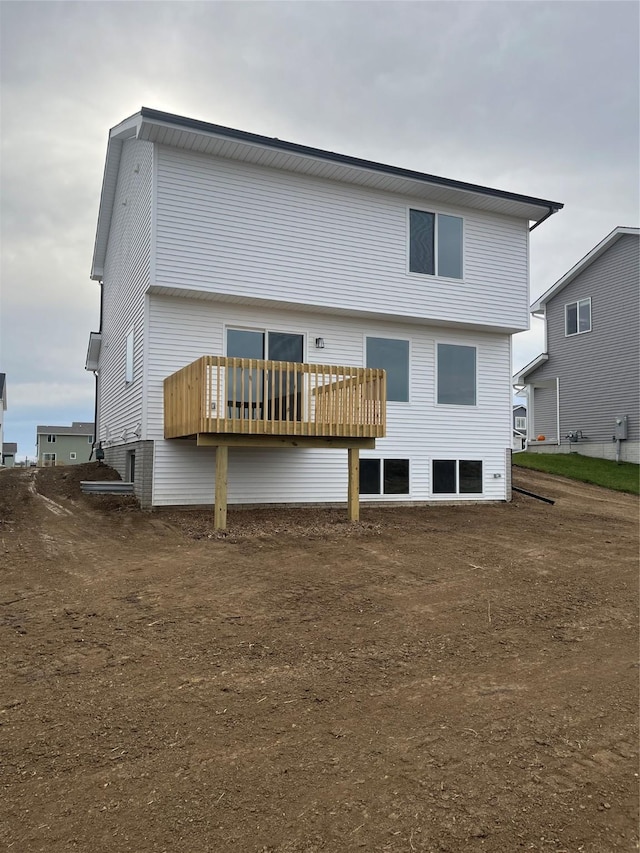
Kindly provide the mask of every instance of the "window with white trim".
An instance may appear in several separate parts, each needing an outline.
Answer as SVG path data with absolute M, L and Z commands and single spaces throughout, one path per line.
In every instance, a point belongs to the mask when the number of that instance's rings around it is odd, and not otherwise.
M 366 367 L 384 369 L 386 374 L 387 401 L 409 402 L 409 340 L 371 337 L 366 337 Z
M 463 279 L 463 221 L 461 217 L 434 213 L 421 210 L 409 209 L 409 272 L 458 279 Z
M 366 458 L 359 461 L 360 472 L 359 479 L 360 494 L 365 495 L 388 494 L 409 494 L 409 459 L 370 459 Z
M 45 453 L 44 452 L 43 457 L 44 462 L 55 462 L 56 460 L 56 453 Z
M 437 403 L 447 405 L 460 405 L 475 406 L 477 401 L 476 388 L 476 347 L 456 344 L 438 343 L 437 348 Z
M 483 492 L 483 465 L 481 460 L 432 460 L 432 494 L 477 494 Z
M 55 443 L 56 441 L 56 435 L 54 434 L 48 434 L 47 437 L 47 443 Z
M 515 429 L 521 431 L 525 431 L 526 429 L 527 420 L 526 417 L 516 416 L 515 419 Z
M 570 336 L 583 333 L 590 332 L 592 328 L 591 319 L 591 297 L 565 304 L 565 335 Z
M 69 455 L 70 460 L 76 460 L 77 456 L 76 452 L 71 451 Z
M 129 384 L 133 382 L 134 374 L 134 329 L 132 328 L 128 333 L 126 337 L 125 371 L 125 383 Z

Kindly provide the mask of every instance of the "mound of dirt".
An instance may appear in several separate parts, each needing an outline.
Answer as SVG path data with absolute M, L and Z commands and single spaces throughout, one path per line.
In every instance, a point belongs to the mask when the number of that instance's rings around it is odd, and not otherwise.
M 139 510 L 139 504 L 135 496 L 125 495 L 84 495 L 81 490 L 81 481 L 120 481 L 121 477 L 117 471 L 109 466 L 95 462 L 70 466 L 39 469 L 36 476 L 36 488 L 37 492 L 52 500 L 67 499 L 77 503 L 81 503 L 106 512 L 129 512 Z

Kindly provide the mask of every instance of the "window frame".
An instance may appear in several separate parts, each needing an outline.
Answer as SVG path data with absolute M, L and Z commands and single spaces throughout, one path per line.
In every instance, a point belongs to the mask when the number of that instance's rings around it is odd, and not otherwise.
M 434 379 L 434 405 L 438 407 L 453 407 L 467 409 L 473 409 L 478 407 L 479 403 L 479 384 L 478 380 L 479 366 L 479 346 L 476 344 L 465 343 L 444 339 L 436 339 L 434 342 L 435 346 L 434 361 L 435 372 Z M 463 403 L 439 402 L 439 347 L 442 345 L 464 347 L 474 349 L 475 353 L 474 368 L 474 403 Z
M 129 386 L 133 384 L 135 377 L 135 327 L 131 325 L 125 336 L 125 385 Z
M 485 492 L 485 470 L 484 459 L 471 459 L 454 457 L 445 459 L 432 457 L 430 468 L 430 496 L 439 499 L 451 496 L 467 498 L 469 496 L 484 496 Z M 436 492 L 434 489 L 434 462 L 455 462 L 455 481 L 456 491 L 452 492 Z M 477 492 L 460 492 L 460 462 L 478 462 L 481 466 L 481 490 Z
M 395 499 L 407 499 L 411 494 L 411 457 L 395 457 L 397 456 L 383 457 L 378 456 L 376 457 L 364 457 L 359 460 L 360 465 L 367 462 L 378 463 L 378 482 L 379 490 L 376 492 L 365 492 L 359 491 L 360 496 L 369 499 L 378 499 L 382 500 Z M 385 491 L 385 483 L 386 475 L 385 470 L 387 462 L 407 462 L 407 486 L 408 490 L 405 492 L 391 492 Z
M 263 356 L 261 360 L 269 360 L 266 356 L 268 352 L 268 336 L 270 332 L 278 334 L 285 334 L 297 336 L 301 336 L 303 340 L 303 364 L 309 363 L 308 354 L 308 342 L 309 336 L 306 331 L 295 330 L 288 328 L 277 328 L 270 326 L 247 326 L 231 323 L 225 323 L 223 330 L 224 342 L 224 355 L 228 358 L 228 332 L 233 331 L 258 333 L 263 335 Z
M 49 461 L 57 461 L 57 454 L 54 452 L 43 452 L 43 460 L 44 462 Z
M 47 442 L 48 444 L 52 443 L 56 443 L 56 434 L 47 434 Z
M 526 416 L 514 416 L 514 428 L 519 431 L 526 431 L 527 425 L 527 420 Z M 522 422 L 520 426 L 518 422 Z
M 384 334 L 364 333 L 363 338 L 363 354 L 362 363 L 365 368 L 369 368 L 367 356 L 367 340 L 370 338 L 385 340 L 406 342 L 408 345 L 408 356 L 407 371 L 408 387 L 407 400 L 391 400 L 388 395 L 389 387 L 387 379 L 387 393 L 386 402 L 401 405 L 410 405 L 412 401 L 412 386 L 411 377 L 412 355 L 412 339 L 409 337 L 402 337 L 402 338 Z M 381 368 L 371 368 L 375 370 Z
M 430 278 L 450 282 L 465 282 L 465 247 L 466 217 L 457 213 L 450 213 L 442 210 L 430 209 L 409 205 L 406 209 L 406 274 L 419 279 Z M 432 214 L 434 218 L 434 274 L 412 271 L 410 267 L 411 261 L 411 210 L 423 213 Z M 454 217 L 460 219 L 462 223 L 461 248 L 461 278 L 440 275 L 438 271 L 438 241 L 439 215 Z
M 73 451 L 70 451 L 69 456 L 70 461 L 74 461 L 77 460 L 77 452 Z
M 591 332 L 593 328 L 592 319 L 592 301 L 590 296 L 582 299 L 571 300 L 573 301 L 564 304 L 564 310 L 565 337 L 573 337 L 577 335 L 586 334 Z M 589 328 L 584 330 L 580 330 L 580 305 L 583 303 L 588 303 L 589 307 Z M 576 307 L 576 332 L 568 332 L 568 311 L 569 307 L 575 305 Z

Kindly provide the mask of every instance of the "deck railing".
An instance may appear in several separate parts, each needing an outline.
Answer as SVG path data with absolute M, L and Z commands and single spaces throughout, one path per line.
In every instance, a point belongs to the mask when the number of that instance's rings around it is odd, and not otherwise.
M 164 380 L 164 438 L 193 436 L 199 433 L 223 434 L 374 438 L 385 436 L 386 422 L 386 379 L 384 369 L 308 364 L 215 356 L 203 356 Z

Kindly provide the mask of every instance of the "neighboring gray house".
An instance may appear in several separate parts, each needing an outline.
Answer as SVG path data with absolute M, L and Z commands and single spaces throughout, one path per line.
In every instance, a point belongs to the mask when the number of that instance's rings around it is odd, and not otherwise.
M 586 455 L 640 462 L 640 228 L 617 227 L 531 306 L 532 313 L 545 319 L 546 351 L 516 374 L 513 384 L 524 389 L 528 411 L 527 445 L 529 450 L 552 452 L 575 451 Z
M 72 426 L 53 426 L 47 425 L 37 426 L 37 467 L 50 467 L 85 463 L 89 461 L 93 442 L 94 424 L 90 422 L 72 422 Z
M 513 434 L 513 442 L 512 449 L 515 451 L 521 451 L 525 449 L 526 443 L 527 417 L 526 407 L 522 404 L 517 404 L 513 406 L 512 420 Z
M 2 444 L 2 456 L 1 463 L 6 467 L 14 467 L 17 453 L 17 443 L 5 443 Z

